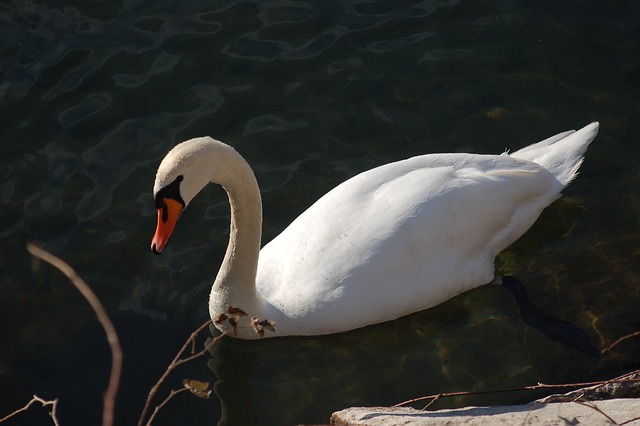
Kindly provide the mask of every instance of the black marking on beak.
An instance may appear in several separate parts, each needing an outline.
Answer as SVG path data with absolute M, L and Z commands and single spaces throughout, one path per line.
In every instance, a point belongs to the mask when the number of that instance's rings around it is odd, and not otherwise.
M 158 210 L 162 209 L 162 221 L 166 223 L 168 216 L 168 209 L 166 204 L 164 200 L 168 198 L 175 200 L 182 204 L 183 208 L 185 207 L 185 203 L 182 198 L 180 192 L 180 184 L 184 179 L 183 175 L 179 175 L 172 183 L 160 189 L 155 195 L 154 202 L 155 206 Z

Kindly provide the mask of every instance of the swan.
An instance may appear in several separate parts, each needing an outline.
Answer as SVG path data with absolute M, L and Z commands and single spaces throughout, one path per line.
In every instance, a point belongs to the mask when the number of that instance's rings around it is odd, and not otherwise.
M 159 164 L 153 191 L 157 214 L 157 227 L 151 243 L 151 250 L 158 255 L 164 250 L 182 212 L 198 192 L 210 182 L 221 184 L 227 193 L 231 212 L 229 241 L 226 252 L 210 293 L 209 312 L 218 329 L 240 339 L 254 339 L 264 332 L 263 324 L 269 331 L 263 336 L 316 335 L 337 333 L 391 320 L 432 307 L 468 290 L 495 281 L 494 259 L 500 252 L 519 238 L 532 226 L 544 208 L 560 197 L 560 191 L 575 178 L 589 143 L 597 136 L 599 124 L 594 122 L 579 130 L 564 132 L 509 154 L 489 155 L 458 153 L 422 155 L 380 166 L 352 177 L 323 196 L 290 224 L 283 232 L 261 249 L 262 215 L 261 195 L 254 173 L 244 158 L 233 147 L 208 137 L 195 138 L 176 145 Z

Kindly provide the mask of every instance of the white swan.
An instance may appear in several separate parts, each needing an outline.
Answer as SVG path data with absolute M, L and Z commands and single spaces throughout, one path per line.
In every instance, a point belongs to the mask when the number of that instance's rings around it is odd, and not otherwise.
M 575 177 L 588 145 L 597 135 L 599 124 L 595 122 L 577 131 L 565 132 L 510 154 L 495 155 L 451 154 L 424 155 L 384 165 L 362 173 L 342 183 L 317 201 L 276 238 L 260 250 L 262 217 L 261 199 L 258 185 L 250 166 L 232 147 L 208 137 L 192 139 L 175 146 L 160 164 L 155 181 L 154 196 L 158 214 L 158 225 L 150 247 L 157 255 L 163 251 L 182 211 L 208 182 L 220 183 L 228 193 L 231 211 L 230 239 L 225 256 L 212 288 L 209 304 L 210 315 L 215 320 L 232 307 L 240 308 L 249 315 L 239 320 L 236 337 L 250 339 L 259 337 L 249 325 L 249 316 L 274 321 L 276 330 L 264 336 L 313 335 L 336 333 L 390 320 L 437 305 L 465 291 L 491 282 L 494 278 L 494 257 L 526 232 L 544 208 L 558 198 L 561 190 Z M 218 321 L 218 329 L 230 331 L 232 321 Z

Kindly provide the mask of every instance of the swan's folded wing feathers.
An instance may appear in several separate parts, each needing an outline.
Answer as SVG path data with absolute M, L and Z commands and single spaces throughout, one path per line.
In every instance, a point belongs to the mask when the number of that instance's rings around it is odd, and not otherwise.
M 528 158 L 525 156 L 532 152 L 537 151 L 541 151 L 558 141 L 559 141 L 576 132 L 574 129 L 569 131 L 565 131 L 545 139 L 541 141 L 527 146 L 518 150 L 517 152 L 523 155 L 523 158 Z
M 504 156 L 437 155 L 420 157 L 375 169 L 348 181 L 331 191 L 300 216 L 278 237 L 262 249 L 258 276 L 278 276 L 278 285 L 269 287 L 269 294 L 263 296 L 276 306 L 280 298 L 290 298 L 293 293 L 300 301 L 308 300 L 329 305 L 339 304 L 345 312 L 366 294 L 370 309 L 387 310 L 389 283 L 393 283 L 394 297 L 402 311 L 390 313 L 390 319 L 436 304 L 493 278 L 493 256 L 520 236 L 535 221 L 541 210 L 555 198 L 557 181 L 541 167 L 533 163 Z M 288 252 L 286 259 L 275 257 L 282 252 Z M 303 303 L 297 309 L 312 309 Z
M 479 184 L 475 189 L 474 200 L 476 200 L 474 207 L 476 215 L 476 223 L 466 222 L 467 226 L 461 232 L 473 232 L 472 226 L 486 226 L 487 236 L 483 250 L 495 255 L 514 242 L 529 229 L 538 217 L 542 210 L 558 197 L 557 192 L 559 184 L 553 176 L 541 167 L 531 163 L 531 167 L 519 169 L 494 170 L 477 177 Z M 478 248 L 470 248 L 473 253 Z M 495 215 L 495 219 L 490 218 Z

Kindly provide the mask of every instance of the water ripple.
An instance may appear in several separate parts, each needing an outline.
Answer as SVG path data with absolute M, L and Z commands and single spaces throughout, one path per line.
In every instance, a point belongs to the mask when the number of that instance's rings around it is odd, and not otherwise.
M 402 24 L 396 32 L 403 35 L 389 40 L 387 32 L 381 32 L 382 39 L 368 43 L 366 49 L 371 53 L 383 53 L 389 50 L 400 49 L 421 41 L 428 37 L 433 36 L 435 32 L 423 29 L 424 22 L 419 20 L 429 16 L 442 7 L 451 7 L 460 2 L 455 0 L 442 2 L 426 1 L 403 7 L 394 2 L 379 2 L 373 3 L 366 1 L 349 3 L 281 2 L 268 3 L 262 2 L 254 4 L 260 26 L 240 35 L 222 48 L 222 53 L 235 58 L 266 62 L 280 59 L 289 61 L 313 58 L 334 47 L 341 41 L 368 31 L 368 37 L 375 36 L 375 31 L 388 25 Z
M 404 37 L 387 40 L 378 41 L 368 44 L 365 48 L 365 50 L 373 53 L 383 53 L 388 51 L 406 47 L 424 40 L 436 34 L 434 31 L 426 31 L 425 32 L 414 34 Z
M 70 108 L 61 111 L 58 118 L 60 123 L 63 128 L 68 129 L 78 123 L 102 111 L 109 106 L 111 99 L 110 93 L 105 92 L 89 94 L 78 104 Z
M 84 173 L 94 182 L 94 188 L 83 197 L 75 210 L 79 222 L 84 222 L 100 214 L 111 204 L 113 191 L 140 166 L 158 161 L 167 150 L 166 144 L 158 144 L 158 141 L 167 141 L 171 144 L 175 139 L 176 135 L 203 115 L 210 114 L 218 110 L 224 101 L 217 87 L 198 83 L 191 90 L 201 99 L 201 105 L 196 109 L 182 113 L 164 113 L 142 118 L 126 120 L 94 146 L 82 155 Z M 167 135 L 167 128 L 173 129 Z M 123 145 L 122 141 L 131 141 Z
M 114 75 L 115 84 L 120 87 L 131 88 L 141 86 L 148 82 L 149 79 L 154 76 L 169 73 L 173 70 L 180 59 L 180 56 L 168 54 L 164 52 L 160 52 L 151 65 L 148 71 L 142 74 L 137 75 L 135 74 L 118 74 Z
M 261 116 L 251 119 L 247 123 L 242 134 L 243 137 L 269 130 L 284 131 L 302 128 L 306 126 L 307 124 L 305 120 L 289 120 L 285 118 L 271 114 Z

